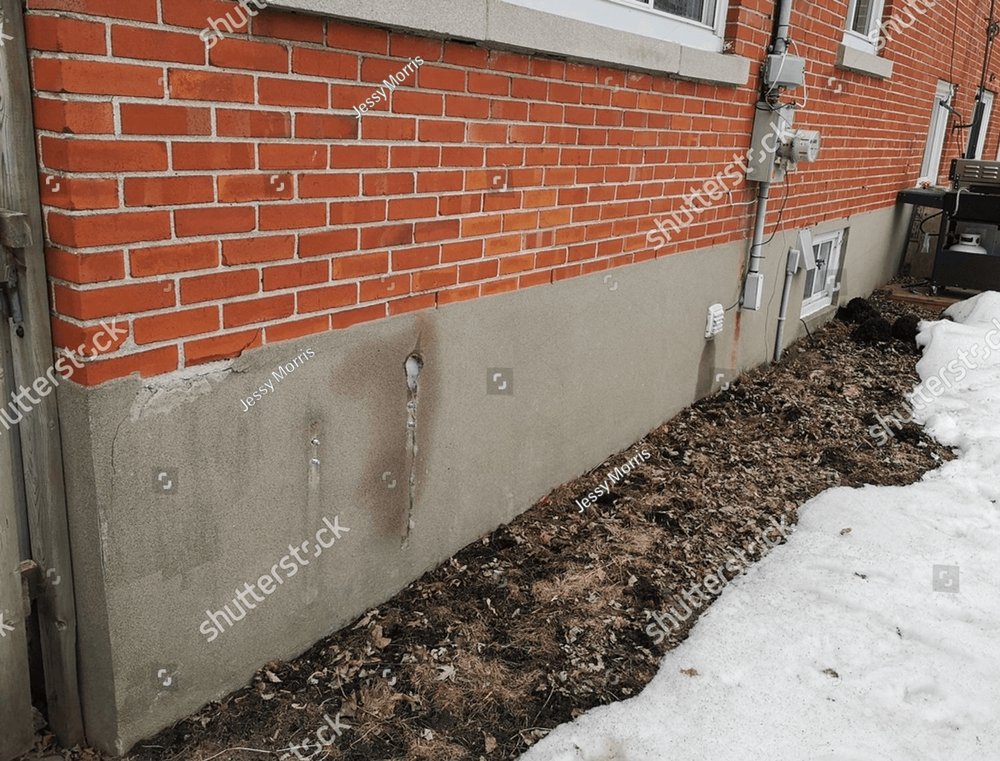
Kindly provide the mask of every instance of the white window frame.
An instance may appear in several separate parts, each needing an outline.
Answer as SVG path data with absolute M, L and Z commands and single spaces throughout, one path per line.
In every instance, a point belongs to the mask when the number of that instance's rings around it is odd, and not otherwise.
M 510 3 L 592 24 L 714 52 L 722 52 L 724 48 L 724 32 L 729 0 L 715 0 L 715 11 L 710 23 L 702 23 L 652 8 L 652 0 L 505 0 Z
M 877 55 L 879 51 L 878 40 L 881 29 L 885 7 L 885 0 L 872 0 L 872 13 L 867 34 L 858 33 L 851 28 L 853 19 L 857 9 L 858 0 L 850 0 L 845 25 L 843 44 L 866 53 Z
M 994 106 L 995 94 L 991 91 L 985 89 L 983 100 L 985 104 L 985 108 L 974 159 L 982 159 L 984 152 L 989 131 L 991 118 Z
M 816 291 L 814 282 L 813 294 L 803 297 L 800 317 L 805 318 L 833 305 L 834 298 L 840 289 L 840 276 L 845 230 L 837 230 L 831 232 L 813 235 L 813 256 L 816 261 L 820 260 L 820 250 L 825 243 L 831 243 L 829 258 L 825 263 L 826 275 L 822 290 Z M 804 285 L 808 285 L 808 276 Z
M 939 103 L 943 100 L 950 103 L 953 97 L 955 89 L 953 85 L 943 80 L 938 80 L 932 105 L 930 125 L 919 177 L 929 177 L 936 185 L 940 175 L 941 162 L 947 135 L 947 128 L 950 112 Z

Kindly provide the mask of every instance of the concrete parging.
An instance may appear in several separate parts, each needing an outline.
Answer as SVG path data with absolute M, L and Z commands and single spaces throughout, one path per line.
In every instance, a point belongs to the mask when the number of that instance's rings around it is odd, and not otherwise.
M 756 313 L 729 311 L 725 333 L 711 342 L 703 339 L 707 306 L 735 301 L 746 244 L 728 244 L 501 295 L 400 316 L 249 351 L 237 360 L 149 380 L 123 379 L 92 388 L 59 387 L 80 621 L 80 665 L 89 740 L 116 753 L 244 683 L 266 661 L 295 655 L 393 594 L 473 540 L 517 515 L 558 484 L 584 473 L 715 387 L 718 369 L 759 364 L 771 355 L 788 233 L 775 237 L 765 259 L 771 308 Z M 892 274 L 902 244 L 899 211 L 889 208 L 818 228 L 850 228 L 842 299 L 869 292 Z M 201 628 L 208 612 L 234 608 L 235 591 L 271 573 L 306 539 L 312 542 L 295 574 L 278 570 L 283 580 L 211 641 Z M 311 555 L 325 518 L 348 530 L 317 556 Z M 412 410 L 404 362 L 415 351 L 424 359 Z M 788 339 L 795 339 L 803 282 L 799 274 L 793 294 Z M 415 416 L 416 457 L 411 457 L 408 421 Z

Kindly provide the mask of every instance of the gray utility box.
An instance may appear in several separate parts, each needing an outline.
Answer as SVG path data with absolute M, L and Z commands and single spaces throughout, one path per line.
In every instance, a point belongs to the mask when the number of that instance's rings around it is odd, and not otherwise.
M 778 163 L 778 149 L 782 143 L 782 136 L 791 131 L 794 120 L 794 108 L 791 104 L 781 105 L 772 109 L 768 104 L 761 102 L 757 104 L 754 122 L 751 146 L 748 155 L 747 180 L 758 182 L 779 182 L 784 179 L 785 169 L 784 162 Z

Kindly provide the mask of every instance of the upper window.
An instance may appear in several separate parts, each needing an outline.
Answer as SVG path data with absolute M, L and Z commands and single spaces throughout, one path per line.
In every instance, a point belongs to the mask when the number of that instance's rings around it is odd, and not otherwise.
M 716 0 L 632 0 L 655 10 L 694 21 L 714 27 L 716 16 Z
M 723 35 L 728 0 L 505 0 L 511 3 L 609 28 L 716 52 L 723 51 Z
M 847 28 L 844 37 L 844 44 L 869 53 L 878 53 L 885 44 L 879 45 L 884 7 L 884 0 L 850 0 L 848 9 Z

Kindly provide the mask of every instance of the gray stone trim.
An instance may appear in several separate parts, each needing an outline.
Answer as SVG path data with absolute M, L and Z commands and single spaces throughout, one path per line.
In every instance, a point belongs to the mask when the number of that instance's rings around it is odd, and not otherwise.
M 893 71 L 893 62 L 873 54 L 864 52 L 842 43 L 838 46 L 836 64 L 838 68 L 864 73 L 880 79 L 890 79 Z
M 693 48 L 538 11 L 499 0 L 466 0 L 459 4 L 451 0 L 403 0 L 389 4 L 382 0 L 264 0 L 270 7 L 365 22 L 397 29 L 487 43 L 499 47 L 558 55 L 573 60 L 618 66 L 688 79 L 737 86 L 745 85 L 749 79 L 750 59 Z

